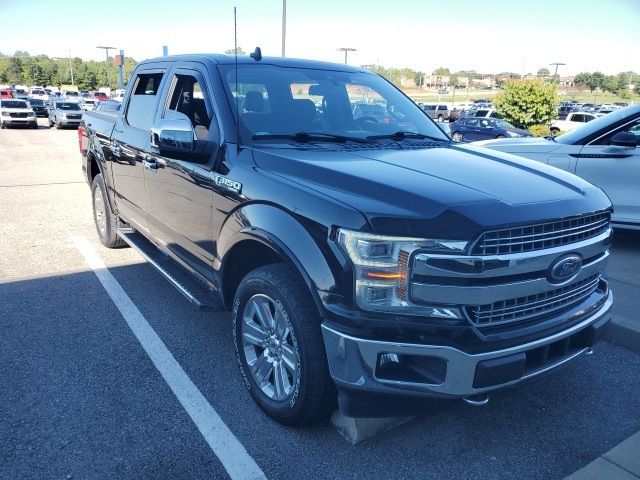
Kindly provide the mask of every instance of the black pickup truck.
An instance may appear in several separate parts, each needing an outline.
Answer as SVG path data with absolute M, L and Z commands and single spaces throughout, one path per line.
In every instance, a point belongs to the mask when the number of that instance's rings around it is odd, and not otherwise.
M 603 272 L 609 255 L 611 202 L 602 191 L 575 176 L 546 165 L 474 146 L 454 144 L 422 110 L 384 78 L 363 69 L 303 60 L 255 56 L 195 55 L 163 57 L 143 62 L 134 70 L 118 115 L 85 111 L 79 133 L 84 172 L 90 187 L 97 233 L 105 247 L 133 246 L 193 303 L 203 308 L 230 310 L 237 362 L 249 392 L 262 409 L 279 422 L 300 425 L 321 419 L 338 406 L 350 416 L 390 416 L 424 404 L 427 397 L 462 398 L 473 404 L 486 404 L 489 392 L 534 378 L 592 349 L 610 319 L 612 296 Z M 384 122 L 368 116 L 354 118 L 352 105 L 374 100 L 390 113 Z

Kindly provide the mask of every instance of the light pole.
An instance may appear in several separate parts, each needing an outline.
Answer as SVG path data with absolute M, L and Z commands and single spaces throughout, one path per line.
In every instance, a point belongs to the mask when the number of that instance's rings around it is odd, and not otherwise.
M 70 73 L 71 79 L 71 84 L 74 85 L 74 80 L 72 62 L 70 50 L 68 50 L 69 56 Z
M 559 66 L 563 66 L 567 64 L 559 62 L 558 62 L 554 62 L 549 64 L 552 66 L 555 66 L 555 71 L 553 77 L 556 78 Z
M 100 49 L 104 49 L 106 54 L 106 73 L 107 87 L 109 87 L 108 83 L 109 83 L 108 75 L 109 59 L 109 50 L 116 50 L 116 47 L 104 46 L 97 46 L 96 48 Z
M 354 48 L 346 47 L 340 47 L 342 48 L 338 48 L 337 51 L 343 51 L 344 53 L 344 62 L 345 66 L 347 64 L 348 56 L 348 52 L 353 51 L 358 51 Z
M 286 31 L 286 0 L 283 0 L 282 11 L 282 57 L 285 57 Z

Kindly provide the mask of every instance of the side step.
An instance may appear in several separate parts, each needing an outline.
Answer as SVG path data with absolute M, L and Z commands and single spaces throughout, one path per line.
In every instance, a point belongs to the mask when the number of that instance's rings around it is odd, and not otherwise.
M 219 291 L 213 290 L 194 274 L 157 248 L 154 244 L 141 234 L 131 229 L 118 229 L 117 234 L 143 257 L 181 293 L 193 304 L 197 307 L 204 310 L 223 310 L 222 303 Z

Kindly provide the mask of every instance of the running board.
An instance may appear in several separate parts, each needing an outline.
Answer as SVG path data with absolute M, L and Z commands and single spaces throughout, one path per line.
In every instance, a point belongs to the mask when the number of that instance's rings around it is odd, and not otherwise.
M 200 309 L 207 310 L 223 310 L 220 292 L 211 288 L 194 274 L 167 255 L 141 234 L 131 229 L 118 229 L 116 234 L 134 249 L 183 295 L 194 305 Z

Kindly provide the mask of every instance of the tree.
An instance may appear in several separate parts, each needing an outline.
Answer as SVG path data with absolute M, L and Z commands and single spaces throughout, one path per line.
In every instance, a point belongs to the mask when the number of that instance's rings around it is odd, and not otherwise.
M 450 74 L 450 70 L 448 68 L 440 67 L 433 71 L 434 76 L 435 75 L 442 76 L 448 75 Z
M 595 72 L 590 74 L 586 85 L 589 89 L 591 93 L 598 88 L 601 88 L 605 80 L 605 75 L 600 72 Z
M 591 74 L 587 72 L 579 72 L 574 78 L 574 84 L 579 88 L 577 89 L 582 89 L 586 87 L 590 82 Z
M 242 48 L 241 46 L 238 46 L 237 49 L 231 49 L 225 50 L 224 54 L 231 55 L 235 54 L 240 55 L 246 55 L 246 53 Z
M 454 88 L 454 92 L 457 87 L 459 80 L 459 75 L 456 73 L 449 75 L 449 80 L 448 85 Z
M 604 77 L 602 84 L 600 85 L 603 92 L 618 93 L 618 81 L 617 77 L 613 75 L 609 75 Z
M 509 81 L 504 83 L 503 91 L 494 98 L 493 102 L 499 115 L 507 121 L 523 128 L 538 124 L 544 124 L 554 119 L 557 114 L 557 107 L 560 101 L 556 84 L 543 82 L 541 79 L 531 80 Z
M 543 67 L 538 70 L 537 75 L 539 77 L 545 77 L 550 75 L 550 73 L 549 69 Z

